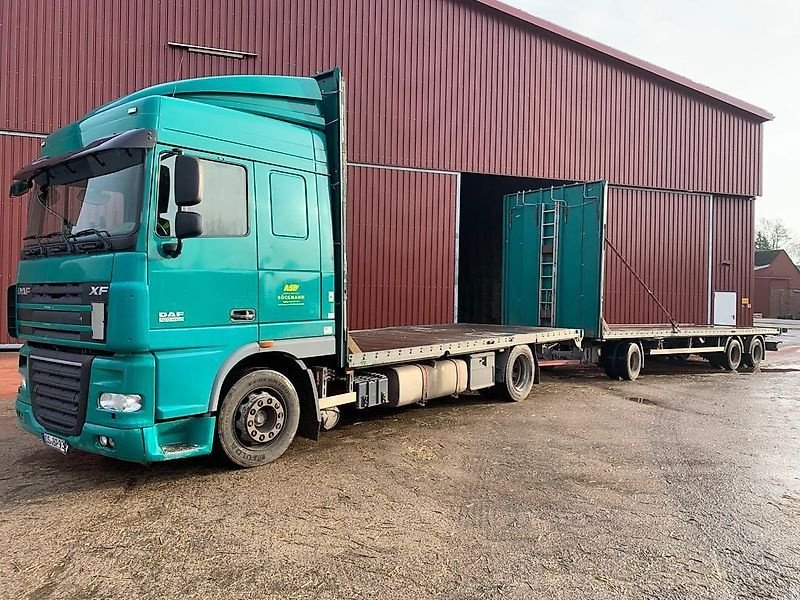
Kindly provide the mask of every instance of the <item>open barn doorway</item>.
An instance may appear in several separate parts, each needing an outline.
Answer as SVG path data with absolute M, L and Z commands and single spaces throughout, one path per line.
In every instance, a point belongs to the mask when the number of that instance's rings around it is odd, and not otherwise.
M 567 184 L 568 182 L 557 180 L 465 173 L 461 175 L 458 250 L 457 321 L 464 323 L 477 323 L 498 324 L 502 322 L 502 295 L 503 235 L 503 197 L 507 194 Z

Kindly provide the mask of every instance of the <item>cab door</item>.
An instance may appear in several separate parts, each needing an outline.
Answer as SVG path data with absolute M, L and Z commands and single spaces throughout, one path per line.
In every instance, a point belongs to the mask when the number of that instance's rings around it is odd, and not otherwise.
M 200 159 L 203 194 L 200 204 L 190 209 L 202 215 L 203 232 L 200 237 L 184 240 L 179 256 L 171 257 L 168 252 L 169 245 L 175 243 L 174 231 L 176 207 L 174 199 L 174 176 L 175 152 L 165 149 L 158 156 L 158 168 L 151 213 L 148 254 L 151 341 L 157 362 L 158 418 L 169 418 L 206 411 L 214 377 L 225 358 L 235 349 L 257 340 L 258 278 L 257 274 L 253 163 L 225 156 L 187 150 L 182 153 Z
M 259 303 L 259 316 L 262 339 L 281 339 L 332 335 L 332 329 L 321 323 L 321 274 L 319 212 L 315 175 L 297 170 L 274 165 L 256 164 L 256 184 L 259 200 L 258 220 L 259 224 L 258 257 L 260 298 Z

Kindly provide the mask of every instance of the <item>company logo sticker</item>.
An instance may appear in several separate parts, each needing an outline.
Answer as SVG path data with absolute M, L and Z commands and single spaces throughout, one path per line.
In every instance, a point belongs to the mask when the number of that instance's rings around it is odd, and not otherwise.
M 94 296 L 100 296 L 105 294 L 109 291 L 109 286 L 99 285 L 101 286 L 90 286 L 90 290 L 89 295 Z
M 158 313 L 159 317 L 159 322 L 163 323 L 184 322 L 184 311 L 161 311 Z
M 29 295 L 31 292 L 31 287 L 29 286 L 18 286 L 17 291 L 18 295 Z
M 305 296 L 301 292 L 299 283 L 286 283 L 283 287 L 282 293 L 278 295 L 277 299 L 279 305 L 286 306 L 303 306 L 305 303 Z

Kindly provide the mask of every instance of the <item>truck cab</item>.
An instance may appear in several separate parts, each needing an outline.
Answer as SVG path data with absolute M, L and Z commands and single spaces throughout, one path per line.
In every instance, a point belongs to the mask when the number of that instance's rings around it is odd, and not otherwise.
M 24 382 L 15 405 L 21 426 L 61 450 L 77 448 L 142 463 L 208 453 L 214 441 L 214 415 L 233 369 L 242 369 L 250 356 L 269 352 L 277 362 L 292 357 L 288 373 L 296 389 L 314 388 L 301 360 L 310 357 L 337 365 L 337 323 L 343 324 L 340 293 L 337 289 L 335 245 L 342 237 L 334 231 L 340 163 L 328 153 L 339 145 L 338 101 L 340 74 L 336 71 L 315 78 L 260 76 L 213 77 L 158 85 L 113 101 L 49 136 L 43 145 L 42 157 L 17 172 L 11 194 L 29 194 L 29 219 L 16 284 L 8 289 L 12 336 L 24 339 L 19 365 Z M 286 407 L 257 413 L 270 427 L 258 429 L 265 435 L 275 435 L 291 416 L 300 433 L 315 438 L 320 427 L 315 393 L 309 393 L 308 418 L 286 414 Z
M 433 398 L 493 388 L 512 401 L 526 398 L 539 378 L 537 354 L 545 344 L 579 343 L 583 331 L 567 328 L 448 324 L 347 331 L 346 166 L 342 77 L 337 69 L 311 78 L 264 76 L 213 77 L 167 83 L 142 90 L 101 107 L 46 138 L 41 157 L 15 174 L 11 195 L 28 195 L 29 219 L 16 284 L 8 289 L 10 335 L 24 340 L 19 362 L 23 382 L 15 404 L 20 425 L 62 453 L 77 449 L 144 463 L 202 455 L 218 450 L 237 466 L 248 467 L 273 461 L 287 449 L 296 434 L 316 440 L 321 429 L 336 425 L 341 405 L 358 409 L 426 403 Z

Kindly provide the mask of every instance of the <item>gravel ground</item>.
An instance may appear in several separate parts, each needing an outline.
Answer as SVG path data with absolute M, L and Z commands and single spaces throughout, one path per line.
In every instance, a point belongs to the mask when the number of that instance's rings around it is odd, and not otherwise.
M 17 428 L 11 402 L 0 402 L 0 595 L 4 598 L 527 598 L 799 598 L 800 587 L 800 372 L 776 363 L 773 368 L 750 374 L 714 373 L 702 364 L 655 365 L 636 383 L 613 382 L 591 372 L 557 371 L 547 375 L 528 400 L 518 404 L 476 398 L 448 399 L 420 408 L 359 414 L 315 444 L 299 439 L 280 462 L 258 470 L 232 471 L 203 460 L 145 467 L 78 453 L 63 458 Z

